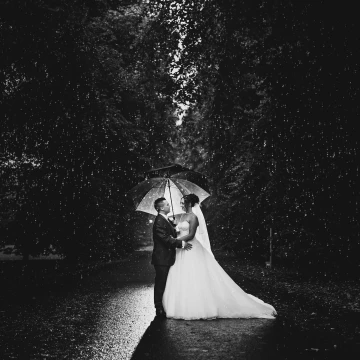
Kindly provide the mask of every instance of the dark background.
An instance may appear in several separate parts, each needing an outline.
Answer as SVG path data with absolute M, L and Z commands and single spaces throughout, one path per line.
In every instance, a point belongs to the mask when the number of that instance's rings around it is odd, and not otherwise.
M 53 252 L 71 263 L 105 261 L 123 256 L 150 240 L 148 217 L 135 212 L 126 192 L 143 179 L 146 170 L 176 162 L 203 173 L 209 178 L 212 196 L 202 207 L 208 222 L 212 247 L 234 251 L 240 257 L 262 262 L 269 257 L 269 228 L 274 230 L 274 262 L 302 271 L 339 277 L 358 276 L 360 243 L 359 210 L 359 138 L 357 128 L 359 113 L 359 27 L 354 6 L 317 1 L 243 0 L 184 1 L 181 7 L 167 1 L 150 1 L 147 6 L 140 1 L 53 1 L 0 1 L 0 49 L 1 122 L 0 145 L 0 243 L 2 248 L 11 245 L 26 260 L 33 256 Z M 178 104 L 186 105 L 186 112 L 182 114 Z

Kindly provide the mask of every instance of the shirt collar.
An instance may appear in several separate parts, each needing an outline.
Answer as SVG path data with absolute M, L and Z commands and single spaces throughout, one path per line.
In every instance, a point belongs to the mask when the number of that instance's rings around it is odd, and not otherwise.
M 161 215 L 168 221 L 169 220 L 167 216 L 165 214 L 159 213 L 159 215 Z

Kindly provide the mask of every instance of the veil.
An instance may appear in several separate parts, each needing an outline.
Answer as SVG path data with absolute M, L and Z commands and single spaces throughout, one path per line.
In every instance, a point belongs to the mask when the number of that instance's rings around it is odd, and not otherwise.
M 193 213 L 197 216 L 199 224 L 195 234 L 196 238 L 209 253 L 213 256 L 214 256 L 211 250 L 211 249 L 207 228 L 206 223 L 202 212 L 200 207 L 198 203 L 196 203 L 192 209 Z

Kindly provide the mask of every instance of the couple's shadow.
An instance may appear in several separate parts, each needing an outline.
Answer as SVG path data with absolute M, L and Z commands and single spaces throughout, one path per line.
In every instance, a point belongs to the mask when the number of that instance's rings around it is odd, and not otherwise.
M 172 342 L 169 337 L 168 330 L 168 326 L 167 322 L 170 320 L 160 318 L 155 316 L 149 326 L 146 330 L 132 355 L 131 360 L 148 359 L 176 359 L 176 349 L 172 346 Z
M 131 359 L 136 360 L 150 359 L 163 360 L 168 359 L 177 360 L 188 358 L 210 356 L 214 358 L 225 358 L 242 356 L 247 359 L 275 359 L 294 358 L 298 359 L 288 347 L 283 349 L 278 346 L 289 340 L 287 336 L 283 337 L 284 333 L 283 327 L 278 321 L 271 319 L 237 319 L 191 320 L 160 319 L 155 317 L 146 330 L 133 353 Z M 290 334 L 290 338 L 297 339 L 297 337 Z

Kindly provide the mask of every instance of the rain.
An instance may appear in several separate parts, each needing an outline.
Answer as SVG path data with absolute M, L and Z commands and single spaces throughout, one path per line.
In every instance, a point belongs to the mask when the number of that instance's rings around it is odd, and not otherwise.
M 0 279 L 1 359 L 138 359 L 247 358 L 320 359 L 354 358 L 360 354 L 360 259 L 360 207 L 359 72 L 358 20 L 355 5 L 337 6 L 320 1 L 183 0 L 77 1 L 15 1 L 0 3 L 1 83 L 0 110 Z M 179 221 L 181 196 L 201 190 L 188 184 L 199 180 L 203 192 L 200 200 L 216 260 L 241 288 L 275 306 L 278 315 L 275 321 L 233 319 L 199 322 L 167 320 L 157 323 L 153 303 L 154 269 L 150 264 L 153 246 L 152 230 L 156 214 L 152 200 L 135 191 L 145 181 L 156 181 L 151 171 L 175 165 L 189 170 L 193 179 L 160 174 L 161 187 L 152 191 L 171 203 L 171 217 Z

